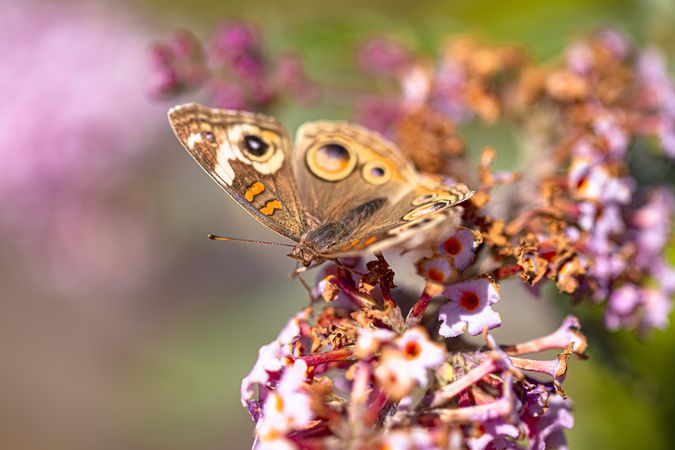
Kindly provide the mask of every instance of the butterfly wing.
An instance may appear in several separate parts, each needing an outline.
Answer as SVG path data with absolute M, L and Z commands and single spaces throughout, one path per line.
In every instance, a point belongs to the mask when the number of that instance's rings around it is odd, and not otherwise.
M 470 198 L 474 194 L 462 183 L 447 185 L 422 177 L 412 190 L 397 202 L 390 205 L 379 214 L 372 216 L 370 224 L 359 226 L 352 231 L 348 239 L 336 243 L 325 251 L 324 255 L 329 258 L 341 256 L 356 255 L 364 251 L 375 252 L 391 247 L 413 248 L 425 242 L 434 241 L 452 233 L 460 223 L 461 217 L 460 209 L 452 207 Z
M 304 217 L 301 212 L 292 170 L 290 138 L 282 125 L 275 119 L 266 115 L 230 110 L 214 109 L 191 103 L 173 107 L 168 114 L 170 123 L 176 135 L 186 150 L 197 162 L 228 194 L 257 219 L 276 232 L 298 241 L 306 228 Z
M 437 179 L 421 176 L 400 153 L 395 145 L 378 134 L 357 125 L 339 122 L 312 122 L 304 125 L 297 132 L 294 160 L 294 172 L 309 229 L 306 241 L 323 255 L 332 256 L 385 248 L 409 239 L 413 234 L 420 240 L 428 230 L 441 224 L 448 216 L 448 209 L 470 197 L 471 191 L 463 184 L 444 185 Z

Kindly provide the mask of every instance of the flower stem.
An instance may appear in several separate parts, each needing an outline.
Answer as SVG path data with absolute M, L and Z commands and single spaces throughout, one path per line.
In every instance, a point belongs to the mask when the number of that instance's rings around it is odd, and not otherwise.
M 408 314 L 405 323 L 406 328 L 410 328 L 418 324 L 421 320 L 432 298 L 438 295 L 442 292 L 442 286 L 431 281 L 427 281 L 427 282 L 421 295 Z
M 299 359 L 303 359 L 307 363 L 308 367 L 312 367 L 331 362 L 350 360 L 356 359 L 353 356 L 353 347 L 351 346 L 339 349 L 300 357 Z

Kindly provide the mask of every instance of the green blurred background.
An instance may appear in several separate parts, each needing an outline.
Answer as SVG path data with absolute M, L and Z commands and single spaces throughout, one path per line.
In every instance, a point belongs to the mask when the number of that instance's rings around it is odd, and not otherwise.
M 258 348 L 273 339 L 291 314 L 307 302 L 303 288 L 288 278 L 294 264 L 277 248 L 213 243 L 204 238 L 209 231 L 247 238 L 278 239 L 237 207 L 180 149 L 167 124 L 160 127 L 152 141 L 151 157 L 139 164 L 136 176 L 119 188 L 119 198 L 142 197 L 151 208 L 156 227 L 149 265 L 157 265 L 148 277 L 122 293 L 112 290 L 44 289 L 16 265 L 9 232 L 4 235 L 0 249 L 2 309 L 0 313 L 0 447 L 8 449 L 241 449 L 250 447 L 252 423 L 239 401 L 239 382 L 255 361 Z M 165 39 L 176 29 L 187 28 L 204 37 L 221 18 L 240 18 L 259 25 L 273 51 L 296 50 L 302 55 L 309 75 L 321 85 L 359 83 L 352 50 L 367 37 L 382 34 L 400 38 L 412 47 L 431 52 L 449 35 L 470 32 L 497 42 L 520 42 L 542 61 L 554 60 L 571 40 L 598 26 L 617 26 L 641 45 L 656 44 L 665 50 L 672 62 L 675 51 L 675 4 L 672 0 L 440 1 L 416 0 L 323 2 L 303 0 L 233 2 L 228 0 L 139 0 L 125 3 L 110 1 L 106 8 L 135 17 L 145 27 L 148 39 Z M 566 389 L 575 402 L 576 427 L 568 433 L 571 449 L 675 448 L 675 399 L 671 376 L 675 371 L 675 330 L 657 331 L 640 341 L 632 333 L 604 333 L 594 308 L 576 307 L 591 338 L 588 361 L 572 361 Z M 562 299 L 537 300 L 510 286 L 497 308 L 503 314 L 505 326 L 496 333 L 504 341 L 533 338 L 553 330 L 568 309 Z M 517 142 L 508 128 L 499 127 L 462 130 L 473 152 L 492 144 L 502 156 L 499 165 L 509 166 Z M 312 107 L 286 106 L 275 112 L 291 129 L 306 119 L 350 117 L 350 106 L 324 102 Z M 162 119 L 167 102 L 157 112 Z

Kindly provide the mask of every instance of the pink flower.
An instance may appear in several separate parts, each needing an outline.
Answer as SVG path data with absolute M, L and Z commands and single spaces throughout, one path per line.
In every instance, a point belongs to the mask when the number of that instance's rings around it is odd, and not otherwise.
M 470 229 L 462 227 L 456 231 L 453 235 L 444 240 L 437 248 L 438 254 L 451 256 L 454 265 L 457 269 L 462 270 L 466 269 L 473 261 L 475 248 L 479 243 L 479 241 Z
M 365 357 L 375 355 L 380 349 L 383 344 L 391 342 L 396 335 L 393 331 L 380 328 L 375 329 L 365 328 L 360 329 L 356 345 L 355 354 L 361 357 Z
M 641 290 L 638 286 L 629 283 L 622 286 L 614 291 L 609 298 L 608 305 L 605 315 L 605 322 L 608 328 L 612 329 L 616 329 L 620 327 L 631 327 L 635 321 L 635 312 L 640 303 Z
M 675 199 L 672 191 L 666 188 L 661 188 L 650 192 L 647 202 L 640 206 L 633 215 L 631 220 L 632 224 L 635 228 L 634 232 L 637 249 L 636 259 L 638 264 L 642 266 L 647 266 L 651 265 L 656 257 L 661 254 L 669 238 L 671 230 L 671 219 L 675 206 Z
M 594 125 L 594 131 L 606 144 L 611 156 L 616 157 L 622 157 L 625 153 L 630 142 L 629 134 L 617 122 L 616 118 L 609 115 L 596 118 Z
M 427 430 L 419 427 L 414 428 L 395 430 L 386 433 L 382 439 L 378 448 L 385 450 L 431 450 L 439 448 L 434 443 L 432 438 Z
M 668 73 L 666 60 L 662 52 L 657 49 L 649 49 L 640 55 L 637 64 L 637 70 L 643 85 L 644 93 L 641 97 L 645 99 L 650 107 L 655 111 L 658 125 L 655 131 L 661 142 L 665 154 L 671 158 L 675 157 L 675 86 Z
M 299 341 L 301 332 L 300 327 L 301 321 L 305 319 L 307 313 L 303 310 L 290 320 L 287 323 L 275 341 L 260 348 L 256 362 L 248 375 L 242 380 L 241 387 L 241 401 L 243 406 L 251 406 L 255 393 L 255 386 L 265 387 L 272 378 L 272 374 L 277 378 L 279 373 L 285 367 L 292 363 L 296 354 L 296 349 L 295 344 Z
M 294 364 L 286 368 L 276 388 L 270 392 L 264 403 L 262 415 L 256 426 L 256 433 L 261 442 L 268 440 L 274 441 L 281 435 L 293 429 L 301 429 L 308 425 L 313 416 L 311 408 L 311 400 L 309 394 L 303 391 L 307 374 L 307 364 L 302 360 L 296 360 Z
M 451 261 L 452 258 L 449 258 L 445 256 L 435 256 L 430 258 L 422 258 L 417 264 L 417 270 L 418 274 L 428 280 L 438 283 L 444 284 L 456 282 L 459 276 L 458 272 Z
M 395 130 L 395 126 L 403 116 L 405 111 L 405 107 L 403 102 L 396 98 L 387 98 L 371 96 L 362 99 L 357 103 L 354 115 L 354 121 L 365 126 L 370 129 L 381 133 L 386 136 L 391 138 L 394 134 Z
M 254 450 L 298 450 L 299 447 L 291 440 L 280 434 L 277 436 L 271 437 L 267 440 L 261 441 L 257 440 L 253 447 Z
M 437 71 L 429 101 L 434 107 L 454 121 L 460 123 L 468 121 L 475 115 L 467 101 L 466 96 L 467 76 L 461 65 L 454 60 L 448 57 L 442 61 Z
M 447 303 L 441 306 L 439 316 L 442 323 L 439 331 L 442 336 L 449 337 L 454 337 L 466 332 L 472 335 L 479 335 L 484 328 L 491 329 L 501 325 L 501 319 L 498 313 L 492 309 L 492 305 L 500 300 L 499 287 L 495 281 L 488 277 L 481 277 L 447 286 L 443 292 L 443 296 L 448 299 Z
M 406 68 L 411 63 L 411 55 L 400 42 L 394 40 L 383 38 L 374 38 L 362 45 L 357 52 L 357 61 L 364 72 L 377 75 L 385 75 L 394 76 Z
M 578 42 L 569 47 L 566 52 L 566 62 L 568 67 L 573 71 L 579 74 L 585 74 L 592 69 L 594 62 L 594 58 L 593 51 L 587 43 L 583 42 Z
M 407 361 L 416 380 L 420 386 L 426 386 L 427 382 L 427 369 L 437 367 L 445 361 L 446 353 L 445 348 L 440 344 L 430 340 L 425 329 L 421 327 L 416 327 L 406 331 L 405 333 L 395 340 L 395 344 L 404 356 Z
M 381 353 L 379 364 L 375 369 L 375 377 L 387 393 L 393 397 L 400 399 L 410 394 L 415 386 L 425 387 L 428 381 L 427 376 L 427 370 L 440 366 L 445 360 L 446 354 L 444 347 L 438 343 L 430 341 L 426 332 L 423 328 L 414 328 L 407 331 L 394 342 L 394 346 L 385 347 Z
M 668 327 L 669 323 L 669 316 L 672 309 L 672 302 L 667 293 L 660 289 L 646 288 L 642 291 L 643 299 L 644 311 L 640 328 L 644 332 L 654 328 L 664 329 Z
M 467 440 L 467 445 L 470 450 L 483 450 L 487 448 L 515 448 L 512 441 L 518 438 L 520 434 L 520 430 L 515 426 L 502 420 L 491 420 L 482 424 L 480 431 L 481 435 L 475 438 L 471 438 Z
M 535 390 L 528 394 L 530 402 L 532 397 L 536 397 L 539 402 L 544 400 L 543 407 L 540 402 L 536 408 L 530 403 L 526 406 L 526 410 L 521 415 L 523 420 L 527 426 L 527 434 L 530 441 L 530 448 L 533 450 L 558 449 L 567 448 L 566 441 L 563 431 L 574 427 L 574 418 L 571 412 L 572 406 L 572 402 L 556 394 L 546 395 L 543 398 L 539 390 Z

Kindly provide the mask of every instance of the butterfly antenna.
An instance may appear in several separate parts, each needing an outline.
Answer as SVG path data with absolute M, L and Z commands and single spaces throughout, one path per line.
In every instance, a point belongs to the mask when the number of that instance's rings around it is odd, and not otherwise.
M 217 241 L 230 241 L 244 243 L 271 245 L 289 247 L 295 247 L 294 245 L 283 243 L 255 240 L 243 239 L 239 238 L 227 237 L 213 234 L 209 234 L 208 237 L 209 239 Z

